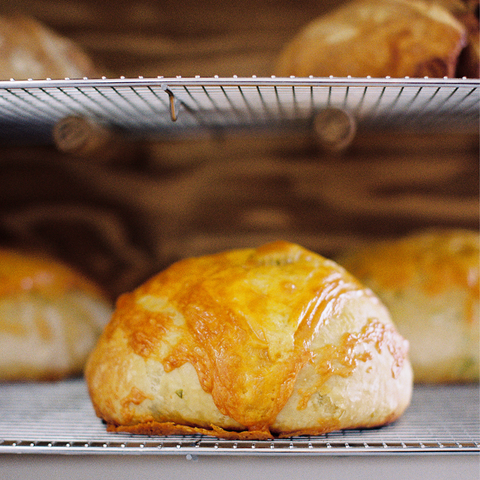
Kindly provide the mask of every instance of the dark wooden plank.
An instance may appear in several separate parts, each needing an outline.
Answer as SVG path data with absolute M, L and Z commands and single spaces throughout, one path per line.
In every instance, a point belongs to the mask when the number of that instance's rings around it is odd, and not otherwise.
M 278 238 L 295 241 L 330 257 L 342 249 L 378 238 L 388 238 L 429 226 L 478 228 L 478 135 L 381 134 L 360 132 L 347 152 L 338 155 L 320 150 L 309 132 L 266 137 L 260 133 L 143 143 L 130 157 L 104 162 L 97 158 L 79 158 L 57 152 L 54 147 L 0 149 L 0 244 L 31 247 L 52 253 L 84 270 L 115 295 L 133 287 L 154 272 L 181 257 L 241 246 L 253 246 Z M 335 5 L 336 1 L 288 0 L 182 2 L 145 0 L 92 1 L 0 0 L 2 12 L 23 11 L 33 15 L 61 33 L 82 44 L 105 69 L 107 76 L 271 75 L 274 58 L 285 41 L 308 19 Z

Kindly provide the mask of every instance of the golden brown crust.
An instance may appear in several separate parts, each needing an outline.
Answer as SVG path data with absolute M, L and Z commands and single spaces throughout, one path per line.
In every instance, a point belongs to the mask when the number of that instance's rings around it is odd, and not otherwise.
M 167 422 L 161 423 L 152 421 L 142 424 L 126 426 L 122 426 L 108 425 L 106 429 L 110 432 L 119 432 L 135 434 L 162 436 L 175 435 L 203 435 L 214 436 L 225 439 L 246 440 L 265 440 L 274 438 L 269 431 L 241 431 L 225 430 L 215 425 L 211 425 L 211 428 L 207 428 L 193 427 L 185 425 L 180 425 L 173 422 Z
M 445 77 L 454 77 L 460 52 L 466 46 L 466 28 L 447 9 L 433 1 L 423 0 L 354 0 L 314 20 L 300 31 L 283 50 L 279 57 L 276 73 L 281 76 L 302 76 L 373 77 Z
M 29 253 L 0 248 L 0 297 L 29 291 L 38 292 L 53 299 L 62 297 L 68 290 L 81 289 L 94 296 L 105 297 L 105 293 L 100 287 L 85 276 L 63 263 L 48 257 Z
M 202 428 L 176 424 L 172 422 L 159 423 L 154 421 L 136 425 L 124 426 L 107 425 L 107 431 L 115 433 L 125 433 L 155 436 L 182 435 L 202 435 L 213 436 L 224 439 L 233 440 L 265 440 L 277 438 L 288 438 L 294 436 L 310 435 L 308 436 L 320 435 L 341 429 L 339 420 L 334 420 L 320 428 L 308 428 L 292 431 L 282 432 L 275 436 L 267 430 L 252 430 L 242 431 L 226 430 L 214 425 L 209 428 Z M 367 427 L 374 428 L 384 426 L 393 423 L 401 416 L 397 413 L 386 419 L 377 425 L 372 424 Z
M 88 361 L 85 375 L 96 414 L 104 419 L 112 430 L 141 433 L 196 432 L 231 438 L 267 438 L 301 432 L 323 433 L 341 428 L 378 426 L 400 415 L 408 404 L 411 392 L 411 373 L 407 355 L 408 345 L 392 325 L 387 312 L 374 295 L 336 264 L 296 245 L 285 242 L 275 242 L 255 249 L 236 250 L 177 262 L 135 290 L 120 297 L 114 315 Z M 375 393 L 365 403 L 365 412 L 344 395 L 347 389 L 355 399 Z M 352 395 L 355 388 L 363 393 Z

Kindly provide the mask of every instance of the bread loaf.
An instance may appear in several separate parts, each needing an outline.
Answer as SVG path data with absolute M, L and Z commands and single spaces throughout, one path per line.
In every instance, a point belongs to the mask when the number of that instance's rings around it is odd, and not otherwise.
M 56 79 L 93 77 L 100 76 L 93 62 L 83 49 L 77 44 L 69 39 L 64 37 L 34 18 L 26 15 L 8 16 L 0 16 L 0 79 L 5 80 L 48 79 L 46 78 Z
M 6 249 L 0 249 L 0 381 L 57 380 L 81 374 L 88 354 L 95 344 L 101 332 L 108 321 L 112 310 L 111 302 L 98 286 L 73 269 L 55 260 Z
M 298 33 L 284 48 L 280 53 L 276 70 L 276 75 L 304 77 L 308 76 L 325 77 L 329 76 L 342 77 L 423 77 L 455 77 L 458 60 L 461 52 L 467 44 L 467 32 L 465 26 L 445 7 L 433 1 L 425 0 L 353 0 L 313 20 L 303 28 Z
M 321 434 L 339 429 L 381 426 L 397 419 L 408 406 L 412 391 L 412 373 L 407 354 L 408 344 L 397 332 L 386 309 L 376 296 L 335 263 L 294 244 L 279 241 L 254 249 L 241 249 L 179 261 L 135 290 L 120 297 L 113 316 L 88 361 L 85 374 L 92 402 L 98 416 L 106 422 L 109 430 L 154 435 L 201 433 L 226 438 L 267 438 L 306 434 Z
M 458 229 L 434 229 L 414 233 L 402 238 L 380 242 L 349 253 L 337 260 L 363 282 L 375 291 L 389 309 L 395 323 L 400 332 L 410 343 L 410 357 L 414 371 L 415 381 L 419 383 L 450 383 L 479 382 L 479 360 L 479 236 L 477 232 Z

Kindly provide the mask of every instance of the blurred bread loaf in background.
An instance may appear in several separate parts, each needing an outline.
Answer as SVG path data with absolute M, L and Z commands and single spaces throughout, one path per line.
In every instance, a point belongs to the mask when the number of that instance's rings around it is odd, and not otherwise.
M 444 7 L 458 20 L 463 24 L 466 30 L 467 38 L 466 46 L 461 52 L 458 61 L 456 72 L 456 77 L 480 78 L 480 36 L 479 13 L 479 0 L 434 0 Z
M 431 0 L 352 0 L 314 19 L 300 30 L 280 53 L 276 70 L 278 76 L 298 76 L 375 77 L 457 77 L 460 66 L 460 58 L 465 48 L 470 49 L 462 58 L 461 70 L 478 77 L 478 32 L 475 38 L 475 22 L 478 30 L 478 18 L 472 8 L 459 1 L 438 2 Z
M 111 311 L 111 303 L 109 299 L 98 286 L 75 270 L 55 260 L 9 249 L 0 249 L 0 381 L 46 381 L 57 380 L 81 374 L 87 357 L 109 319 Z
M 448 383 L 479 382 L 479 233 L 474 231 L 458 229 L 433 229 L 419 232 L 393 240 L 385 240 L 353 251 L 337 260 L 349 271 L 373 290 L 387 306 L 398 329 L 410 341 L 410 354 L 416 383 Z
M 79 45 L 67 38 L 57 33 L 43 23 L 28 15 L 2 15 L 0 19 L 0 79 L 7 80 L 12 78 L 16 80 L 37 79 L 54 79 L 95 77 L 100 75 L 87 53 Z

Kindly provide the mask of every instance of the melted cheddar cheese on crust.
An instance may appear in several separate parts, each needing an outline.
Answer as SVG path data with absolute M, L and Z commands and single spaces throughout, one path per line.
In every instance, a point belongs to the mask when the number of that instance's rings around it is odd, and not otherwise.
M 243 249 L 179 261 L 133 291 L 120 296 L 112 318 L 87 363 L 86 374 L 90 395 L 98 416 L 105 420 L 110 430 L 152 434 L 202 433 L 229 438 L 266 438 L 302 433 L 317 434 L 339 429 L 382 425 L 397 419 L 409 404 L 412 387 L 412 373 L 407 355 L 408 344 L 397 332 L 386 309 L 371 292 L 335 263 L 294 244 L 279 241 L 254 249 Z

